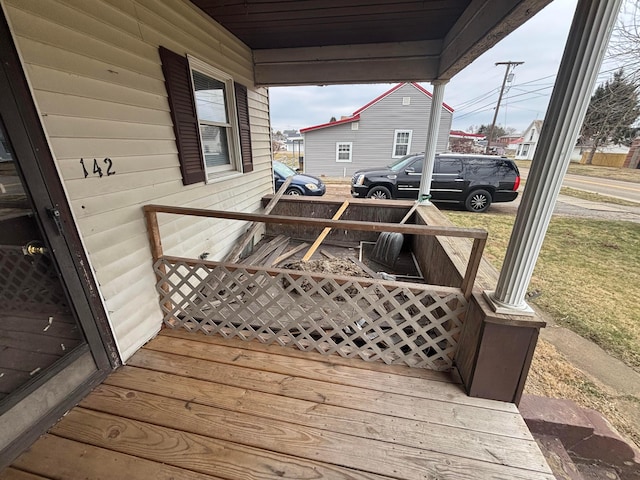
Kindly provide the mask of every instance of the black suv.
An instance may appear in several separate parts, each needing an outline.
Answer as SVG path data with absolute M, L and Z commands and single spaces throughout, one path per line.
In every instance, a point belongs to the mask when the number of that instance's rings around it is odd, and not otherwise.
M 504 202 L 513 201 L 518 195 L 517 191 L 520 184 L 520 177 L 518 169 L 514 161 L 506 158 L 486 155 L 458 154 L 436 154 L 431 189 L 432 201 L 464 204 L 468 211 L 483 212 L 494 202 Z M 416 199 L 418 195 L 424 160 L 424 154 L 410 154 L 383 168 L 374 168 L 357 171 L 352 177 L 351 186 L 351 196 L 384 199 Z

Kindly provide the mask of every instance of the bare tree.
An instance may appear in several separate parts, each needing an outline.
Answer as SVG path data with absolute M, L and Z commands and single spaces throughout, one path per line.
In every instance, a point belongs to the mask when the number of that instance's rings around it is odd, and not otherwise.
M 600 146 L 611 143 L 618 144 L 629 144 L 638 130 L 632 127 L 640 115 L 640 108 L 638 104 L 638 92 L 637 85 L 626 77 L 624 71 L 620 69 L 614 73 L 612 78 L 597 87 L 593 94 L 586 114 L 581 133 L 582 141 L 590 141 L 591 149 L 586 163 L 591 164 L 596 151 Z

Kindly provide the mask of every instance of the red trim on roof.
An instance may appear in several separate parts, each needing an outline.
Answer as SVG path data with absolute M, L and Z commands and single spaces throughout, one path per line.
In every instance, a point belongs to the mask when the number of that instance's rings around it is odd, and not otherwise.
M 407 83 L 401 83 L 396 85 L 389 90 L 374 99 L 359 109 L 354 112 L 354 115 L 358 114 L 365 110 L 371 106 L 384 98 L 400 88 L 401 87 Z
M 300 133 L 304 133 L 313 130 L 330 127 L 336 125 L 356 121 L 360 119 L 360 113 L 373 105 L 405 85 L 410 84 L 406 82 L 397 84 L 387 91 L 354 112 L 351 118 L 304 128 L 300 130 Z M 432 93 L 428 91 L 415 82 L 409 83 L 432 99 Z M 443 103 L 443 107 L 452 113 L 454 112 L 454 109 L 445 103 Z
M 305 133 L 309 131 L 314 130 L 330 127 L 337 125 L 354 122 L 360 120 L 360 116 L 354 113 L 354 116 L 344 119 L 338 120 L 336 121 L 300 129 L 300 133 Z
M 450 134 L 451 135 L 462 137 L 464 137 L 485 138 L 487 136 L 483 134 L 478 134 L 470 133 L 458 130 L 452 130 L 451 129 Z
M 396 85 L 367 104 L 354 112 L 354 115 L 360 113 L 400 88 L 405 85 L 408 85 L 410 83 L 405 82 Z M 430 98 L 432 98 L 432 93 L 428 91 L 424 88 L 415 82 L 411 82 L 410 84 L 426 95 Z M 454 112 L 453 108 L 443 102 L 443 107 L 453 113 Z
M 412 85 L 424 93 L 429 97 L 432 98 L 432 93 L 428 91 L 416 82 L 411 82 Z M 452 113 L 455 112 L 453 108 L 447 104 L 443 102 L 443 107 L 448 110 Z

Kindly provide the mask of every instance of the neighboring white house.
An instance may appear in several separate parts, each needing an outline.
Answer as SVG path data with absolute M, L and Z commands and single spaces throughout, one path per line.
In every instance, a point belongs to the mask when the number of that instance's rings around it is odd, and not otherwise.
M 305 160 L 304 165 L 305 173 L 330 176 L 349 176 L 359 169 L 369 167 L 384 166 L 407 154 L 424 151 L 426 143 L 427 125 L 432 103 L 431 94 L 417 83 L 400 83 L 356 111 L 350 116 L 337 121 L 305 128 L 300 130 L 304 137 Z M 453 113 L 453 109 L 445 104 L 442 109 L 437 151 L 442 153 L 447 147 Z
M 518 146 L 515 158 L 519 160 L 532 160 L 534 155 L 537 144 L 543 124 L 543 120 L 534 120 L 525 131 L 522 137 L 522 141 Z
M 291 152 L 300 153 L 304 152 L 304 137 L 300 135 L 297 136 L 287 137 L 287 140 L 285 144 L 286 148 L 286 151 Z

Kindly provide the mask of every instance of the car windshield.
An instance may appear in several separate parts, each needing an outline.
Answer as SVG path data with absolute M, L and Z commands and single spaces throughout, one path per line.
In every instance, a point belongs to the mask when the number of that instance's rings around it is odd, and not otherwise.
M 399 172 L 406 168 L 408 164 L 412 162 L 418 155 L 413 154 L 409 154 L 411 155 L 407 155 L 388 165 L 388 168 L 395 172 Z
M 273 162 L 273 167 L 276 173 L 280 176 L 284 178 L 288 178 L 289 176 L 296 175 L 296 172 L 291 168 L 286 165 L 276 161 Z

